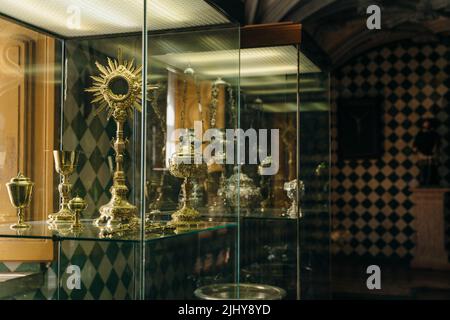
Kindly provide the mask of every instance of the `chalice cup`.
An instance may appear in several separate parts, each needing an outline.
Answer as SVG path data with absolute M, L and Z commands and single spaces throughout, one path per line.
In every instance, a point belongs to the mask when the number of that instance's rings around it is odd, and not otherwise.
M 75 151 L 70 151 L 55 150 L 53 153 L 56 172 L 61 175 L 62 179 L 58 187 L 58 190 L 60 194 L 60 206 L 59 211 L 50 215 L 48 222 L 53 224 L 62 223 L 73 223 L 75 219 L 75 215 L 69 208 L 69 203 L 72 187 L 71 183 L 69 181 L 69 176 L 74 172 L 77 165 L 79 156 L 79 152 Z
M 12 229 L 25 229 L 30 228 L 30 225 L 24 222 L 25 210 L 30 204 L 34 187 L 34 183 L 30 179 L 19 173 L 18 175 L 10 180 L 10 182 L 6 183 L 7 188 L 11 204 L 17 209 L 18 223 L 14 224 L 9 227 Z

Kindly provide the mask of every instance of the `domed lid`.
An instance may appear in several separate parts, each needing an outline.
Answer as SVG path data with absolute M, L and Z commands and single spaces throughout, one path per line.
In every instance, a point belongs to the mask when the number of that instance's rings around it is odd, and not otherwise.
M 85 200 L 77 195 L 77 196 L 69 201 L 69 208 L 73 210 L 74 209 L 79 209 L 84 210 L 87 206 L 87 204 Z
M 25 177 L 20 171 L 17 176 L 12 178 L 11 179 L 9 183 L 14 184 L 33 184 L 33 182 L 29 179 L 31 178 Z

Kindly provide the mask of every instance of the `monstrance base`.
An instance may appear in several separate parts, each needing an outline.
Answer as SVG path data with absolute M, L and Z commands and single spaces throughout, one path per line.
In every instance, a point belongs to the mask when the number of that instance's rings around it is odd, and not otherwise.
M 111 231 L 129 230 L 136 229 L 139 225 L 139 219 L 137 216 L 137 207 L 133 205 L 126 200 L 113 197 L 110 202 L 103 206 L 99 209 L 100 217 L 94 221 L 94 225 L 101 228 L 106 228 Z

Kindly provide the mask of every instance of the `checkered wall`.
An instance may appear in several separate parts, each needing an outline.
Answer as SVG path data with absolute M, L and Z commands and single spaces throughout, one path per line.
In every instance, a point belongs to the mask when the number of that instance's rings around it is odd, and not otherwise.
M 426 44 L 403 43 L 388 46 L 374 50 L 360 56 L 334 72 L 332 82 L 332 182 L 332 199 L 333 229 L 349 231 L 350 239 L 343 245 L 333 247 L 334 253 L 374 257 L 393 257 L 410 259 L 414 253 L 414 233 L 410 187 L 417 178 L 419 172 L 412 151 L 413 140 L 419 129 L 418 122 L 421 117 L 434 115 L 439 121 L 438 131 L 442 138 L 441 164 L 439 170 L 442 186 L 450 185 L 449 133 L 450 39 L 443 39 L 442 43 Z M 384 153 L 379 159 L 342 161 L 337 158 L 336 100 L 339 96 L 346 97 L 380 96 L 384 98 Z
M 33 270 L 29 270 L 31 263 L 27 270 L 42 274 L 42 280 L 36 289 L 11 298 L 18 300 L 113 300 L 135 299 L 136 295 L 135 284 L 138 269 L 134 267 L 137 262 L 136 243 L 126 242 L 100 241 L 64 241 L 59 243 L 59 252 L 58 261 L 54 261 L 50 265 L 38 264 L 33 264 Z M 80 288 L 69 288 L 71 274 L 67 268 L 72 265 L 79 266 L 81 274 Z
M 64 241 L 62 244 L 62 253 L 60 257 L 59 273 L 60 277 L 59 283 L 60 289 L 58 298 L 61 300 L 106 300 L 117 299 L 122 300 L 135 298 L 135 283 L 137 276 L 138 268 L 136 268 L 137 259 L 139 256 L 136 252 L 138 244 L 126 242 L 84 241 Z M 68 285 L 70 275 L 66 270 L 71 264 L 80 267 L 81 275 L 81 289 L 71 289 Z

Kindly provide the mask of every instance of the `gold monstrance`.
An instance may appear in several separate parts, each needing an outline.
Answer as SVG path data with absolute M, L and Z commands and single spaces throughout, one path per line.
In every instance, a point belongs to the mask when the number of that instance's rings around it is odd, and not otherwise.
M 113 178 L 113 184 L 110 190 L 112 197 L 110 201 L 99 209 L 100 217 L 94 221 L 94 224 L 100 227 L 105 227 L 111 230 L 125 230 L 137 227 L 139 220 L 137 214 L 137 208 L 127 200 L 128 189 L 123 165 L 124 159 L 124 153 L 127 141 L 124 137 L 124 124 L 128 116 L 132 116 L 134 109 L 141 111 L 142 91 L 142 79 L 141 77 L 142 67 L 135 67 L 134 63 L 134 59 L 130 61 L 123 61 L 120 49 L 117 60 L 108 58 L 108 65 L 104 66 L 97 62 L 96 65 L 100 72 L 99 76 L 90 76 L 93 80 L 93 86 L 85 90 L 88 92 L 92 92 L 94 96 L 92 103 L 98 104 L 99 108 L 97 114 L 105 109 L 108 109 L 108 119 L 112 116 L 116 123 L 116 137 L 113 143 L 115 154 L 115 166 Z

